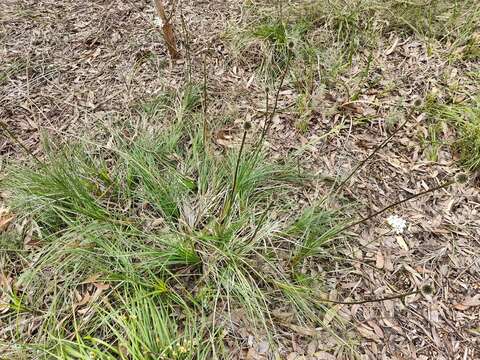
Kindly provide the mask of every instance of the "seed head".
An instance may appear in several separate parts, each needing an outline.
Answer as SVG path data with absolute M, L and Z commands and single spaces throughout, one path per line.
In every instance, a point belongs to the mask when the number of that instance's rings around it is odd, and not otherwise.
M 421 107 L 423 105 L 423 101 L 420 97 L 416 97 L 413 102 L 413 106 L 416 107 Z
M 288 47 L 291 51 L 293 49 L 295 45 L 293 41 L 289 41 L 288 43 Z
M 464 184 L 468 182 L 469 179 L 467 174 L 463 173 L 457 173 L 455 177 L 455 181 L 460 184 Z
M 421 292 L 424 296 L 428 296 L 433 295 L 434 291 L 434 287 L 430 284 L 426 284 L 421 287 Z
M 243 127 L 245 131 L 249 131 L 251 129 L 252 125 L 250 121 L 245 121 L 243 125 Z

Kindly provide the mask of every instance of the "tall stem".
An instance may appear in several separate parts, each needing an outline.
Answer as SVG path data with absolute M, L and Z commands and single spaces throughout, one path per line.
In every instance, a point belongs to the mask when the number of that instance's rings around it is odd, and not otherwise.
M 281 76 L 279 85 L 276 92 L 273 109 L 272 110 L 268 119 L 265 123 L 264 125 L 259 143 L 259 148 L 263 143 L 264 139 L 272 123 L 275 114 L 277 109 L 279 96 L 282 87 L 287 73 L 289 68 L 290 58 L 288 58 L 288 60 L 286 64 L 283 72 Z
M 242 154 L 246 140 L 247 130 L 244 130 L 242 140 L 237 159 L 233 178 L 232 183 L 231 191 L 227 196 L 223 209 L 221 219 L 221 223 L 225 223 L 224 222 L 230 213 L 235 197 L 237 189 L 238 175 L 241 159 Z
M 206 60 L 206 56 L 204 53 L 203 62 L 203 139 L 205 149 L 207 146 L 207 136 L 208 132 L 207 115 L 207 105 L 208 107 L 207 98 L 207 69 Z
M 407 115 L 404 121 L 397 129 L 393 131 L 391 135 L 389 136 L 380 144 L 365 158 L 360 162 L 338 186 L 334 191 L 332 190 L 334 195 L 338 193 L 356 173 L 359 169 L 363 167 L 370 159 L 372 159 L 375 154 L 386 146 L 395 135 L 402 129 L 403 129 L 410 119 L 413 113 L 413 110 L 410 110 Z
M 422 196 L 429 193 L 445 188 L 456 182 L 454 181 L 449 181 L 442 184 L 432 188 L 410 196 L 404 199 L 391 204 L 372 214 L 352 223 L 347 225 L 339 230 L 339 233 L 351 228 L 359 224 L 369 220 L 385 212 L 394 207 L 414 199 Z

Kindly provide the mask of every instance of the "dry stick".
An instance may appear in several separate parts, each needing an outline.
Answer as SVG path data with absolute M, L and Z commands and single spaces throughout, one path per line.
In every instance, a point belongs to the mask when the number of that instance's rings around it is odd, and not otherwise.
M 0 127 L 6 132 L 8 136 L 24 150 L 26 154 L 30 156 L 40 165 L 45 165 L 36 155 L 31 152 L 15 134 L 9 130 L 7 125 L 2 121 L 0 119 Z
M 181 22 L 185 39 L 185 49 L 187 61 L 187 67 L 188 81 L 191 82 L 192 74 L 192 60 L 190 44 L 190 34 L 187 28 L 184 15 L 183 12 L 183 7 L 181 7 L 180 10 L 180 14 Z
M 159 16 L 163 23 L 162 29 L 164 38 L 166 43 L 169 54 L 172 59 L 176 59 L 180 58 L 176 45 L 175 33 L 172 25 L 170 22 L 171 16 L 169 19 L 166 15 L 165 8 L 162 0 L 154 0 L 156 9 Z

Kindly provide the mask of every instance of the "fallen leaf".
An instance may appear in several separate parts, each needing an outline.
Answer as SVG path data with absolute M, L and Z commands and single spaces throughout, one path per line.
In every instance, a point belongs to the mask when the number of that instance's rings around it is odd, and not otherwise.
M 0 233 L 7 229 L 8 225 L 12 222 L 15 217 L 8 209 L 0 207 Z
M 409 250 L 409 246 L 408 245 L 402 236 L 396 236 L 395 238 L 398 244 L 403 250 L 407 251 Z
M 261 358 L 260 356 L 254 348 L 250 348 L 246 356 L 246 360 L 257 360 Z
M 320 332 L 316 329 L 309 328 L 302 326 L 297 325 L 288 323 L 282 323 L 282 325 L 289 328 L 295 332 L 300 335 L 307 336 L 315 336 L 319 335 Z
M 383 255 L 379 250 L 376 255 L 376 267 L 379 269 L 383 269 L 385 264 L 385 259 Z
M 467 329 L 467 332 L 471 333 L 471 334 L 476 336 L 480 336 L 480 327 L 476 328 Z
M 320 351 L 313 354 L 315 355 L 316 360 L 335 360 L 338 358 L 333 355 L 324 351 Z
M 357 331 L 361 334 L 361 336 L 365 338 L 376 342 L 380 342 L 380 337 L 371 329 L 362 324 L 357 327 Z
M 480 294 L 476 294 L 475 296 L 471 297 L 467 297 L 463 302 L 455 304 L 454 307 L 456 309 L 462 311 L 469 309 L 471 307 L 480 306 Z
M 312 355 L 314 354 L 318 346 L 318 342 L 315 340 L 309 343 L 307 347 L 307 354 L 311 356 Z
M 290 353 L 287 357 L 286 360 L 294 360 L 298 359 L 299 354 L 295 352 Z

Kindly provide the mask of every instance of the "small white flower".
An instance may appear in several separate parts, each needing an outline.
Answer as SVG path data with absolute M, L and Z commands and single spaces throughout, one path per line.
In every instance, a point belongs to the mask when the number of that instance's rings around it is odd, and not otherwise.
M 397 234 L 402 234 L 404 231 L 406 227 L 406 221 L 398 216 L 396 215 L 392 215 L 387 218 L 387 223 L 392 227 L 393 231 Z
M 154 19 L 154 25 L 157 27 L 162 28 L 164 24 L 163 23 L 162 19 L 158 17 L 155 16 Z

